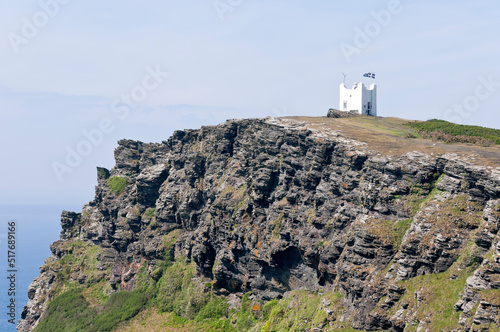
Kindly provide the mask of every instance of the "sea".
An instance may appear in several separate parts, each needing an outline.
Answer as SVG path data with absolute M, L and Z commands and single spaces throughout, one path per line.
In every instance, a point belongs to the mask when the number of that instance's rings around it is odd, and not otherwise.
M 39 267 L 44 264 L 44 260 L 51 255 L 49 244 L 59 239 L 60 229 L 60 215 L 63 210 L 81 212 L 81 206 L 71 205 L 0 205 L 0 267 L 1 271 L 0 286 L 0 331 L 4 332 L 16 331 L 16 325 L 20 318 L 23 307 L 27 304 L 28 298 L 27 293 L 29 284 L 39 275 Z M 14 251 L 9 247 L 9 225 L 15 224 L 15 230 L 11 236 L 10 245 L 15 245 Z M 10 320 L 15 314 L 14 325 Z

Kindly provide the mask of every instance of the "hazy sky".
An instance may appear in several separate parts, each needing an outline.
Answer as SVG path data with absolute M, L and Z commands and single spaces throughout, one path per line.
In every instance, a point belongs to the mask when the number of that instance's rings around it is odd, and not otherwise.
M 2 149 L 0 202 L 34 204 L 83 204 L 92 199 L 96 182 L 96 166 L 112 167 L 115 143 L 122 138 L 159 142 L 168 138 L 174 130 L 219 123 L 231 118 L 300 115 L 323 116 L 330 107 L 338 107 L 338 87 L 347 72 L 347 85 L 360 80 L 363 72 L 375 72 L 378 86 L 378 115 L 415 119 L 440 118 L 456 122 L 500 128 L 499 106 L 500 102 L 500 3 L 496 1 L 430 1 L 425 0 L 357 1 L 171 0 L 153 1 L 105 0 L 50 0 L 34 1 L 0 0 L 0 140 Z

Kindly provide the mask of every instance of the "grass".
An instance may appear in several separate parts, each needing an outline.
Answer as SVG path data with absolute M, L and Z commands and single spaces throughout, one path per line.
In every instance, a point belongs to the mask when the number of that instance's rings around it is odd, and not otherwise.
M 73 282 L 71 276 L 77 272 L 81 272 L 81 274 L 87 277 L 87 284 L 93 283 L 91 284 L 97 283 L 104 278 L 106 271 L 99 271 L 96 269 L 97 259 L 97 255 L 99 251 L 99 247 L 94 245 L 89 244 L 80 240 L 76 240 L 71 242 L 65 242 L 59 243 L 59 249 L 67 253 L 59 260 L 45 264 L 43 268 L 57 271 L 57 283 L 55 288 L 50 293 L 55 294 L 62 288 Z
M 399 303 L 408 303 L 408 310 L 416 310 L 416 318 L 421 321 L 429 322 L 426 327 L 433 331 L 448 331 L 454 328 L 459 328 L 458 321 L 460 313 L 453 309 L 454 304 L 460 299 L 460 293 L 464 288 L 466 280 L 474 271 L 477 265 L 472 265 L 464 269 L 462 264 L 463 256 L 462 259 L 457 260 L 452 267 L 445 272 L 436 274 L 424 275 L 412 278 L 408 280 L 398 282 L 398 285 L 406 289 L 405 293 Z M 420 304 L 416 297 L 418 291 L 422 300 Z M 397 305 L 392 309 L 390 315 L 400 307 Z M 456 275 L 456 279 L 450 279 L 451 275 Z
M 129 319 L 133 317 L 141 310 L 148 301 L 148 295 L 143 293 L 139 290 L 128 292 L 123 291 L 112 294 L 104 305 L 96 307 L 90 305 L 83 295 L 83 288 L 74 288 L 60 294 L 50 302 L 45 315 L 34 330 L 36 332 L 67 332 L 91 331 L 102 332 L 112 331 L 118 323 Z
M 153 218 L 155 215 L 155 210 L 156 212 L 155 208 L 148 208 L 144 213 L 143 215 L 146 217 L 151 218 Z
M 149 208 L 143 213 L 142 217 L 145 221 L 149 220 L 149 222 L 148 226 L 151 227 L 155 226 L 156 225 L 156 221 L 155 212 L 156 212 L 155 208 Z
M 122 193 L 125 189 L 127 182 L 126 178 L 122 177 L 115 176 L 107 179 L 108 184 L 110 189 L 112 193 L 117 194 Z
M 410 227 L 413 221 L 413 218 L 398 220 L 389 220 L 373 219 L 374 218 L 367 220 L 365 227 L 371 233 L 379 239 L 383 243 L 392 245 L 393 248 L 397 249 L 400 247 L 403 237 Z M 418 212 L 423 204 L 431 200 L 440 192 L 436 187 L 436 185 L 442 177 L 437 178 L 437 173 L 429 185 L 430 191 L 427 195 L 422 195 L 422 188 L 415 186 L 412 189 L 410 195 L 405 196 L 405 204 L 413 216 Z M 398 197 L 393 197 L 396 199 L 400 199 L 399 195 Z
M 482 220 L 482 206 L 476 202 L 469 200 L 468 194 L 462 194 L 450 199 L 436 204 L 438 209 L 431 214 L 427 216 L 428 222 L 432 223 L 432 227 L 442 231 L 440 233 L 446 236 L 451 236 L 453 230 L 457 232 L 466 229 L 473 229 L 478 228 Z
M 344 137 L 353 139 L 367 143 L 367 149 L 371 150 L 384 155 L 400 156 L 412 151 L 416 151 L 427 154 L 455 153 L 462 156 L 467 157 L 472 153 L 476 155 L 476 162 L 483 165 L 497 167 L 500 162 L 500 146 L 496 145 L 487 147 L 460 143 L 446 144 L 438 144 L 426 139 L 422 139 L 417 130 L 407 125 L 408 120 L 404 119 L 389 117 L 388 118 L 365 116 L 361 116 L 352 118 L 342 118 L 308 117 L 302 116 L 300 117 L 287 117 L 293 120 L 304 122 L 306 127 L 320 130 L 325 136 L 334 131 L 339 132 Z M 408 138 L 409 133 L 418 138 Z M 336 137 L 336 134 L 331 137 Z
M 413 294 L 420 289 L 425 302 L 425 307 L 419 311 L 418 315 L 424 320 L 428 316 L 432 316 L 432 322 L 433 330 L 438 331 L 458 324 L 459 313 L 453 309 L 453 305 L 459 300 L 459 293 L 463 290 L 468 274 L 463 274 L 458 278 L 454 280 L 449 280 L 450 273 L 443 273 L 417 277 L 412 279 L 406 283 L 408 294 Z M 410 302 L 412 307 L 416 307 L 418 301 L 415 299 L 405 298 Z
M 411 225 L 413 221 L 413 219 L 405 219 L 403 220 L 399 220 L 393 223 L 391 229 L 392 242 L 394 243 L 396 247 L 399 247 L 406 232 L 407 232 Z
M 171 248 L 180 230 L 175 230 L 164 237 L 165 261 L 159 264 L 162 271 L 157 283 L 148 273 L 144 266 L 139 271 L 135 290 L 130 292 L 124 291 L 119 291 L 91 303 L 86 297 L 100 297 L 108 284 L 105 280 L 91 285 L 81 285 L 75 281 L 71 281 L 67 278 L 74 271 L 75 261 L 79 265 L 82 261 L 82 257 L 89 257 L 95 255 L 93 247 L 87 248 L 88 252 L 84 252 L 66 255 L 59 261 L 64 264 L 74 263 L 64 270 L 60 276 L 61 284 L 58 288 L 58 294 L 49 302 L 47 312 L 35 331 L 91 331 L 102 332 L 115 330 L 116 326 L 130 320 L 142 311 L 154 306 L 161 312 L 171 312 L 185 320 L 195 320 L 204 326 L 207 331 L 213 330 L 236 331 L 226 319 L 228 314 L 228 305 L 224 298 L 216 297 L 206 290 L 193 282 L 195 263 L 185 263 L 183 258 L 173 263 L 169 263 Z M 95 270 L 95 262 L 92 269 Z
M 371 218 L 364 224 L 364 228 L 367 230 L 385 245 L 390 245 L 397 250 L 399 247 L 405 234 L 410 227 L 414 219 L 392 220 L 383 220 L 379 219 Z
M 227 302 L 226 302 L 224 298 L 217 298 L 209 302 L 200 310 L 196 317 L 196 321 L 203 321 L 209 319 L 216 319 L 227 318 L 229 310 L 229 306 Z
M 469 240 L 465 246 L 460 250 L 460 254 L 449 268 L 445 272 L 418 276 L 410 279 L 397 282 L 397 285 L 405 289 L 405 293 L 395 306 L 385 313 L 390 316 L 400 309 L 403 302 L 408 305 L 407 312 L 416 312 L 414 319 L 425 323 L 424 329 L 428 329 L 431 331 L 449 331 L 460 327 L 458 323 L 460 312 L 454 310 L 453 306 L 460 299 L 460 294 L 464 289 L 467 278 L 472 275 L 482 261 L 474 258 L 477 254 L 477 246 L 473 240 L 474 236 L 473 230 L 469 235 Z M 458 206 L 460 207 L 463 197 L 459 197 L 446 201 L 438 208 L 443 214 L 447 214 Z M 416 331 L 416 325 L 414 326 L 407 326 L 408 331 Z M 470 213 L 471 221 L 479 217 L 474 213 Z M 444 225 L 432 225 L 442 230 Z M 382 298 L 375 310 L 378 310 L 379 305 L 384 302 Z M 474 202 L 468 202 L 469 209 Z M 417 291 L 421 300 L 417 300 Z M 492 295 L 493 298 L 499 294 Z M 446 227 L 450 227 L 449 222 Z
M 328 307 L 335 312 L 334 316 L 331 321 L 337 320 L 339 313 L 343 310 L 334 310 L 341 309 L 342 294 L 335 292 L 331 292 L 320 295 L 314 293 L 303 291 L 293 291 L 288 297 L 278 300 L 273 300 L 265 304 L 262 310 L 262 318 L 256 320 L 255 325 L 252 331 L 308 331 L 315 327 L 326 325 L 323 330 L 338 331 L 343 330 L 339 325 L 335 324 L 329 328 L 327 323 L 329 318 L 324 309 L 321 299 L 325 299 Z
M 410 194 L 404 197 L 404 203 L 406 207 L 410 211 L 413 216 L 418 212 L 423 204 L 433 199 L 438 194 L 441 192 L 436 186 L 442 178 L 443 174 L 438 177 L 438 173 L 434 173 L 433 178 L 429 183 L 428 191 L 430 190 L 427 195 L 424 195 L 423 192 L 422 184 L 418 183 L 414 184 L 410 190 Z
M 253 316 L 252 311 L 252 303 L 249 297 L 250 293 L 246 293 L 241 300 L 241 304 L 240 309 L 237 315 L 236 326 L 238 331 L 248 331 L 251 327 L 255 325 L 256 321 Z
M 412 215 L 415 215 L 420 209 L 423 204 L 433 199 L 436 195 L 437 194 L 441 192 L 440 190 L 434 187 L 433 187 L 429 194 L 425 196 L 422 195 L 418 192 L 413 192 L 409 195 L 406 197 L 406 201 L 407 205 L 410 210 Z
M 34 332 L 77 332 L 86 330 L 95 316 L 96 312 L 88 309 L 88 303 L 83 296 L 81 289 L 73 289 L 59 295 L 51 301 L 41 321 L 34 330 Z
M 421 133 L 440 133 L 441 135 L 435 136 L 448 143 L 459 142 L 486 144 L 489 142 L 491 144 L 500 144 L 500 130 L 477 126 L 456 124 L 442 120 L 434 119 L 422 122 L 418 121 L 414 121 L 407 123 L 408 126 L 418 130 Z M 476 139 L 474 140 L 470 140 L 471 137 Z
M 343 296 L 337 292 L 328 292 L 321 295 L 305 291 L 293 291 L 285 298 L 272 300 L 264 304 L 258 300 L 252 300 L 250 293 L 243 294 L 239 310 L 228 310 L 228 306 L 224 298 L 213 297 L 199 312 L 195 318 L 190 320 L 171 312 L 164 313 L 153 308 L 145 310 L 131 320 L 121 325 L 117 331 L 123 332 L 136 331 L 180 331 L 184 332 L 197 331 L 221 331 L 225 332 L 248 331 L 254 332 L 277 331 L 308 331 L 315 327 L 324 326 L 322 331 L 336 331 L 353 332 L 358 330 L 351 328 L 349 322 L 340 322 L 340 317 L 344 309 L 342 302 Z M 330 316 L 324 311 L 325 307 L 333 311 Z
M 118 323 L 128 320 L 138 314 L 148 302 L 149 298 L 148 294 L 144 293 L 139 289 L 129 292 L 123 291 L 117 292 L 112 294 L 101 312 L 92 322 L 92 326 L 97 331 L 112 331 Z
M 284 220 L 284 214 L 282 213 L 280 213 L 277 219 L 274 220 L 270 223 L 273 227 L 272 234 L 274 238 L 279 239 L 281 226 Z
M 160 330 L 179 331 L 302 331 L 326 324 L 325 331 L 353 331 L 347 322 L 339 323 L 338 319 L 344 310 L 341 303 L 342 294 L 331 292 L 320 294 L 303 291 L 292 291 L 288 297 L 281 299 L 276 299 L 264 304 L 260 301 L 251 299 L 250 293 L 245 294 L 241 300 L 241 305 L 238 311 L 230 310 L 226 298 L 212 295 L 212 288 L 201 286 L 193 282 L 195 267 L 194 263 L 185 263 L 183 257 L 171 264 L 163 266 L 162 276 L 157 283 L 147 274 L 145 267 L 141 268 L 135 290 L 130 292 L 120 291 L 113 294 L 102 303 L 91 304 L 84 295 L 85 287 L 74 284 L 54 298 L 49 304 L 46 317 L 45 316 L 34 331 L 89 331 L 102 332 L 115 330 L 124 331 L 156 331 Z M 178 232 L 173 231 L 164 238 L 165 251 L 175 242 Z M 331 318 L 325 312 L 322 298 L 327 302 L 326 306 L 335 312 Z
M 164 249 L 164 258 L 165 262 L 170 263 L 174 260 L 173 249 L 173 248 L 178 236 L 181 234 L 182 230 L 180 229 L 175 229 L 177 230 L 173 230 L 167 234 L 162 238 L 162 241 Z
M 192 279 L 195 273 L 195 267 L 194 262 L 188 265 L 178 261 L 168 267 L 158 283 L 158 295 L 156 299 L 156 304 L 161 312 L 173 312 L 178 315 L 190 319 L 195 318 L 197 314 L 203 307 L 207 301 L 205 294 L 193 284 Z

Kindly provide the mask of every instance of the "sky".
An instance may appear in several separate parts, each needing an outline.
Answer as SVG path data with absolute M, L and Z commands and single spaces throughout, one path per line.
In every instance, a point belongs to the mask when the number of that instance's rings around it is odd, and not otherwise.
M 162 142 L 176 130 L 218 124 L 228 119 L 296 115 L 325 116 L 329 108 L 339 106 L 339 86 L 345 72 L 347 86 L 360 81 L 365 72 L 376 72 L 376 80 L 364 78 L 365 83 L 376 82 L 378 91 L 378 116 L 423 120 L 437 118 L 460 123 L 500 128 L 500 40 L 500 3 L 496 1 L 360 0 L 356 1 L 298 0 L 151 0 L 147 1 L 113 0 L 100 1 L 90 0 L 0 0 L 0 138 L 2 154 L 0 165 L 0 202 L 4 204 L 84 204 L 93 199 L 97 166 L 112 168 L 114 164 L 113 153 L 118 140 L 125 138 L 150 142 Z

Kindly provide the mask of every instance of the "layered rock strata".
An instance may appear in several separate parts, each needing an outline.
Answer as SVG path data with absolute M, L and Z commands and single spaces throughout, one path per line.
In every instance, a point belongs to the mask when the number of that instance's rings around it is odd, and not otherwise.
M 60 240 L 51 245 L 52 254 L 29 289 L 29 301 L 18 327 L 22 331 L 30 331 L 39 321 L 54 295 L 51 289 L 57 284 L 58 272 L 50 264 L 74 253 L 68 242 L 79 240 L 98 247 L 95 270 L 90 277 L 84 268 L 71 275 L 71 280 L 80 283 L 104 281 L 110 285 L 110 292 L 134 289 L 141 266 L 152 276 L 163 258 L 164 236 L 176 230 L 180 233 L 173 247 L 173 257 L 195 262 L 198 277 L 213 281 L 214 290 L 222 295 L 251 293 L 263 301 L 282 297 L 292 290 L 318 292 L 339 291 L 343 296 L 343 311 L 340 319 L 358 329 L 403 331 L 413 325 L 425 331 L 434 317 L 423 313 L 421 303 L 428 303 L 434 294 L 418 278 L 446 275 L 450 282 L 462 283 L 452 310 L 462 331 L 488 326 L 500 327 L 500 234 L 500 170 L 469 164 L 456 155 L 432 156 L 417 152 L 395 157 L 372 152 L 365 143 L 345 138 L 341 131 L 314 131 L 304 123 L 288 120 L 268 119 L 230 120 L 220 125 L 193 130 L 176 131 L 168 141 L 153 144 L 122 139 L 115 153 L 116 166 L 110 170 L 99 168 L 95 199 L 83 207 L 82 212 L 62 212 Z

